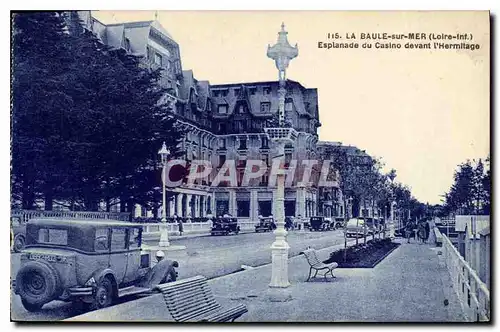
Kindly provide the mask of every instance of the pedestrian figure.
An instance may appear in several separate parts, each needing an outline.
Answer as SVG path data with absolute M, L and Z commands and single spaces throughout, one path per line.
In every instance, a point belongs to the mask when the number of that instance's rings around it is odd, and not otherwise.
M 424 243 L 426 243 L 430 235 L 430 226 L 428 221 L 425 221 L 424 224 L 424 226 L 426 234 L 424 241 Z
M 407 243 L 410 243 L 410 238 L 412 234 L 412 227 L 411 222 L 408 222 L 405 227 L 405 236 L 407 239 Z
M 160 250 L 156 252 L 156 257 L 157 263 L 161 261 L 163 258 L 164 260 L 165 255 L 163 251 Z
M 178 221 L 178 228 L 180 236 L 184 235 L 183 234 L 183 223 L 181 219 L 182 218 L 178 218 L 177 223 Z
M 423 222 L 420 222 L 418 226 L 417 233 L 418 238 L 419 242 L 419 243 L 423 243 L 425 239 L 426 235 L 425 232 L 425 228 L 423 224 Z

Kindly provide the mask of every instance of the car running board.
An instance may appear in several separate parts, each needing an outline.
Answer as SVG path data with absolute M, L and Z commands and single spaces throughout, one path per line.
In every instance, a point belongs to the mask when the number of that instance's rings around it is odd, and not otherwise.
M 133 286 L 129 286 L 118 290 L 118 297 L 121 297 L 133 295 L 144 293 L 151 291 L 151 289 L 149 288 Z

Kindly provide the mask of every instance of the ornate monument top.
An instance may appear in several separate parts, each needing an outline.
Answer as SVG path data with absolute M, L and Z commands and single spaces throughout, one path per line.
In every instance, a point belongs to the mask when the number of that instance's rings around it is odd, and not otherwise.
M 276 44 L 272 46 L 268 45 L 267 56 L 275 61 L 277 69 L 281 72 L 283 72 L 287 69 L 290 60 L 298 56 L 298 50 L 297 43 L 294 48 L 289 44 L 287 37 L 288 32 L 285 29 L 284 23 L 281 24 L 281 30 L 278 34 L 278 40 Z

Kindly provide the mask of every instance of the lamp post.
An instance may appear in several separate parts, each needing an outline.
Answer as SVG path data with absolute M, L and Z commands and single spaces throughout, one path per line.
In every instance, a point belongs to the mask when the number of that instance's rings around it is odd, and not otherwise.
M 288 42 L 284 24 L 281 25 L 281 30 L 278 34 L 278 40 L 276 44 L 272 46 L 268 46 L 267 56 L 275 61 L 279 76 L 279 88 L 278 93 L 279 97 L 278 124 L 264 129 L 267 136 L 276 145 L 276 154 L 275 159 L 279 158 L 282 163 L 285 158 L 285 145 L 293 143 L 296 139 L 298 134 L 292 127 L 285 127 L 285 106 L 286 84 L 286 70 L 291 59 L 295 58 L 298 54 L 298 50 L 297 46 L 293 47 Z M 288 258 L 289 246 L 286 240 L 287 232 L 285 229 L 284 194 L 285 174 L 281 172 L 277 176 L 277 185 L 275 198 L 277 227 L 274 233 L 276 237 L 271 247 L 272 257 L 272 272 L 271 281 L 269 285 L 270 297 L 270 301 L 286 301 L 291 300 L 291 294 L 285 290 L 290 284 L 288 278 Z
M 159 246 L 162 247 L 168 247 L 170 244 L 168 238 L 168 230 L 166 216 L 166 171 L 167 159 L 170 152 L 167 148 L 164 141 L 162 147 L 158 153 L 160 155 L 162 163 L 162 192 L 163 196 L 162 207 L 162 211 L 161 228 Z
M 391 204 L 390 214 L 389 231 L 389 238 L 394 238 L 395 236 L 395 208 L 397 204 L 395 201 L 392 201 Z M 398 231 L 399 229 L 399 224 L 398 226 Z

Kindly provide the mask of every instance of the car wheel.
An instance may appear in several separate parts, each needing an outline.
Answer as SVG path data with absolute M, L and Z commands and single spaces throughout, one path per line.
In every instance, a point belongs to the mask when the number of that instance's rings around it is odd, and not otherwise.
M 32 312 L 36 312 L 40 310 L 42 308 L 43 304 L 33 304 L 28 302 L 24 299 L 21 300 L 21 301 L 24 308 L 28 311 Z
M 111 280 L 105 276 L 100 283 L 99 282 L 95 291 L 93 305 L 92 304 L 93 309 L 99 309 L 107 307 L 111 305 L 113 301 L 113 288 Z
M 14 250 L 15 252 L 19 252 L 24 248 L 25 244 L 25 239 L 23 235 L 16 235 L 14 239 Z
M 56 294 L 58 287 L 58 277 L 55 271 L 45 264 L 37 261 L 31 261 L 22 267 L 19 271 L 16 277 L 16 289 L 22 300 L 28 304 L 28 306 L 32 306 L 35 308 L 53 300 L 58 295 Z

